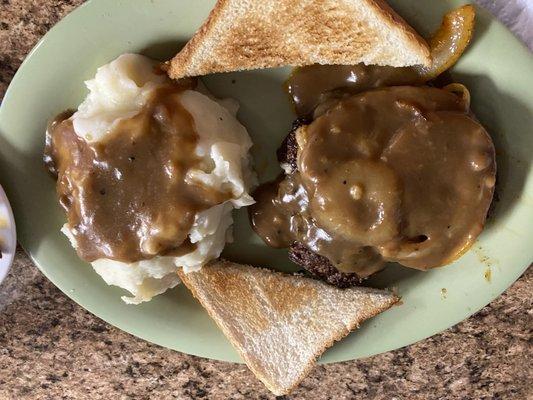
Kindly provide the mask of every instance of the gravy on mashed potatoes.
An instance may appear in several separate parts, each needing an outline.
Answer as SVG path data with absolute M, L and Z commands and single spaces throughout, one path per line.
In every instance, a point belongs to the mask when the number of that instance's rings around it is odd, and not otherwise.
M 196 82 L 192 80 L 173 82 L 158 71 L 156 63 L 142 56 L 126 54 L 98 70 L 95 79 L 86 83 L 91 93 L 73 115 L 60 114 L 48 127 L 45 151 L 45 162 L 51 172 L 57 176 L 57 190 L 60 202 L 67 214 L 67 223 L 63 229 L 82 259 L 91 262 L 96 271 L 110 284 L 118 285 L 130 291 L 135 296 L 124 300 L 134 303 L 145 301 L 178 283 L 176 268 L 198 269 L 207 262 L 219 256 L 230 235 L 228 229 L 232 223 L 231 210 L 254 203 L 247 191 L 254 179 L 249 165 L 248 152 L 251 142 L 246 130 L 229 110 L 210 97 L 195 90 Z

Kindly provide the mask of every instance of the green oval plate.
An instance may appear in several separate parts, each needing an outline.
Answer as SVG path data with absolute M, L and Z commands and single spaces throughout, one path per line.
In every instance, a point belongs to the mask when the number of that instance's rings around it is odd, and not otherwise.
M 208 14 L 215 1 L 177 0 L 93 0 L 79 8 L 51 30 L 30 54 L 14 78 L 0 109 L 0 163 L 2 182 L 13 204 L 21 243 L 45 275 L 66 294 L 86 309 L 108 322 L 132 334 L 160 345 L 191 354 L 229 361 L 239 361 L 235 351 L 200 306 L 182 286 L 139 306 L 129 306 L 120 301 L 121 289 L 106 286 L 89 265 L 79 260 L 66 239 L 59 231 L 65 219 L 56 201 L 53 181 L 42 166 L 41 157 L 47 120 L 64 109 L 76 107 L 87 93 L 82 82 L 93 76 L 97 67 L 126 52 L 138 52 L 161 59 L 171 57 L 191 36 Z M 454 325 L 489 303 L 518 278 L 532 260 L 533 214 L 533 176 L 530 169 L 533 150 L 532 114 L 533 56 L 504 27 L 480 10 L 475 40 L 453 71 L 454 78 L 471 88 L 474 111 L 493 136 L 497 147 L 499 167 L 499 199 L 486 229 L 472 250 L 453 265 L 426 273 L 392 266 L 372 279 L 376 286 L 395 286 L 403 297 L 403 304 L 375 318 L 326 353 L 321 361 L 330 362 L 359 358 L 407 345 Z M 241 102 L 240 119 L 248 128 L 255 143 L 254 154 L 261 181 L 277 175 L 275 150 L 288 131 L 294 116 L 281 86 L 289 70 L 285 68 L 210 76 L 205 79 L 207 86 L 217 95 L 237 98 Z M 236 220 L 236 242 L 227 248 L 225 256 L 236 261 L 289 270 L 293 268 L 284 251 L 269 249 L 253 234 L 246 220 L 246 212 L 242 209 Z M 395 0 L 392 5 L 425 35 L 434 30 L 444 12 L 462 3 L 458 1 L 437 1 Z

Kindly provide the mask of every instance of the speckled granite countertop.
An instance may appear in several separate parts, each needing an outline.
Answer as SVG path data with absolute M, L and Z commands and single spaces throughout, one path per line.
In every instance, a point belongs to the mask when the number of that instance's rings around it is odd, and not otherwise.
M 225 399 L 270 399 L 274 398 L 253 376 L 245 366 L 208 360 L 171 351 L 133 337 L 103 322 L 71 301 L 49 282 L 32 264 L 27 256 L 19 249 L 12 270 L 0 288 L 0 399 Z M 529 268 L 525 275 L 499 298 L 471 318 L 444 332 L 409 347 L 362 360 L 318 366 L 289 399 L 522 399 L 533 398 L 533 350 L 531 333 L 533 326 L 533 269 Z M 24 57 L 40 37 L 63 16 L 83 1 L 79 0 L 0 0 L 0 99 Z

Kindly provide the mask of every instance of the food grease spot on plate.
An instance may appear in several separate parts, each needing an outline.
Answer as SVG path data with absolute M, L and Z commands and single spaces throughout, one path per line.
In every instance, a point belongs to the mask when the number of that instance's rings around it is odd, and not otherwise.
M 486 251 L 482 246 L 478 245 L 472 248 L 477 257 L 480 263 L 490 269 L 492 267 L 499 264 L 498 260 L 494 258 L 489 256 Z
M 484 277 L 487 282 L 490 283 L 492 282 L 492 270 L 490 267 L 486 269 L 484 273 Z

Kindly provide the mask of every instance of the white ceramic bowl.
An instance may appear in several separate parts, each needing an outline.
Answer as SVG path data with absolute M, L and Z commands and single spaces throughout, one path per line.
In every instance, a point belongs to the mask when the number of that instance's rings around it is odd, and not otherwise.
M 4 280 L 10 268 L 13 261 L 16 249 L 17 240 L 16 239 L 16 229 L 12 209 L 5 193 L 2 187 L 0 185 L 0 249 L 1 253 L 0 264 L 0 283 Z

